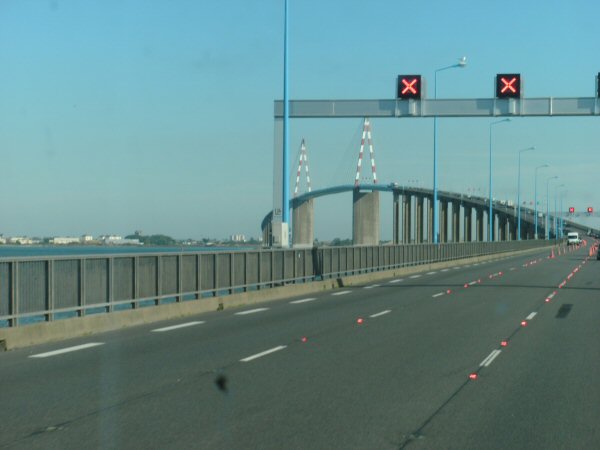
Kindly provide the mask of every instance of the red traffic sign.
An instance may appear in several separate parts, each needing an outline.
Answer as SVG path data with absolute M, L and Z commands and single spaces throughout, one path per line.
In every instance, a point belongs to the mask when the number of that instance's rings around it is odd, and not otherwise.
M 421 75 L 399 75 L 397 82 L 397 98 L 402 99 L 422 99 L 422 79 Z
M 496 98 L 521 98 L 521 78 L 520 74 L 497 74 L 496 79 Z

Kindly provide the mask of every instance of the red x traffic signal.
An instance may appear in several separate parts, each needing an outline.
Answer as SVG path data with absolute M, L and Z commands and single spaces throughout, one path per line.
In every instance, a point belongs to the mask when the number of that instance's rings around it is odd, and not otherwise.
M 573 207 L 569 207 L 569 213 L 572 214 L 575 212 L 575 208 Z
M 496 79 L 496 98 L 521 98 L 521 78 L 520 74 L 497 74 Z
M 422 79 L 421 75 L 399 75 L 397 82 L 397 98 L 402 99 L 422 99 Z
M 588 207 L 587 210 L 588 213 L 591 214 L 593 213 L 593 207 Z

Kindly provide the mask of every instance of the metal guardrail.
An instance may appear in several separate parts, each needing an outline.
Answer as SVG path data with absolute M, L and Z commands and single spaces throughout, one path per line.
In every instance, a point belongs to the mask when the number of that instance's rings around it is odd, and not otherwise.
M 262 289 L 271 287 L 391 269 L 546 246 L 549 241 L 529 240 L 517 242 L 421 244 L 348 247 L 325 247 L 302 249 L 275 249 L 223 252 L 133 254 L 14 258 L 0 258 L 0 327 L 12 327 L 38 322 L 163 304 L 197 300 L 208 297 Z

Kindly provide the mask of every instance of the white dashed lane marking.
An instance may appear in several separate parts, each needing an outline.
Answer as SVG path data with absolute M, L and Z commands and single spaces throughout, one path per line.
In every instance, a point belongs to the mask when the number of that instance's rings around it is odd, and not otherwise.
M 248 310 L 235 313 L 235 315 L 245 315 L 252 314 L 260 312 L 266 311 L 270 308 L 258 308 L 256 309 Z
M 281 345 L 259 353 L 249 356 L 240 360 L 240 362 L 248 362 L 259 358 L 278 351 L 285 349 L 287 346 L 283 345 Z
M 374 318 L 382 316 L 391 312 L 391 310 L 386 310 L 378 313 L 374 314 L 368 317 L 373 318 Z
M 480 363 L 480 367 L 488 367 L 493 361 L 501 352 L 502 351 L 498 349 L 494 350 Z
M 98 342 L 89 343 L 70 347 L 65 348 L 43 353 L 28 356 L 31 358 L 44 358 L 58 355 L 62 354 L 81 350 L 98 346 L 104 345 L 104 343 Z
M 194 322 L 189 322 L 175 325 L 156 329 L 150 330 L 153 332 L 165 332 L 188 327 L 198 325 L 205 323 L 204 321 L 192 321 Z
M 317 300 L 316 298 L 303 298 L 305 299 L 293 300 L 295 301 L 290 301 L 290 304 L 300 304 L 310 302 Z
M 341 292 L 332 293 L 331 295 L 335 296 L 339 296 L 344 295 L 351 293 L 351 291 L 339 291 Z

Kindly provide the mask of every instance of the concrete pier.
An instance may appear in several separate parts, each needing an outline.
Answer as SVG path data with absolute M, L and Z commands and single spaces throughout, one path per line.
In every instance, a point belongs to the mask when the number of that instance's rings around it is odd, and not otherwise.
M 353 245 L 379 245 L 380 241 L 380 214 L 379 191 L 369 192 L 362 192 L 358 189 L 353 190 Z
M 297 248 L 308 247 L 312 247 L 314 239 L 314 199 L 309 199 L 298 205 L 295 205 L 292 212 L 293 230 L 293 247 Z

